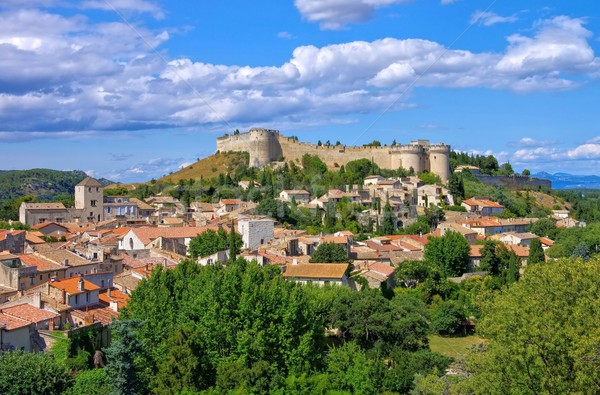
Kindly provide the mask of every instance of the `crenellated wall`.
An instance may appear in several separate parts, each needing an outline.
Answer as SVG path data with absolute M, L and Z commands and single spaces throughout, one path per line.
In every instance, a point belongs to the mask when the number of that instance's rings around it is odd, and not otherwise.
M 431 171 L 438 175 L 446 183 L 450 175 L 449 160 L 450 146 L 443 144 L 430 145 L 428 140 L 420 140 L 414 141 L 407 145 L 401 145 L 378 147 L 350 146 L 319 146 L 309 143 L 305 143 L 280 135 L 278 131 L 265 129 L 251 129 L 249 132 L 225 136 L 217 139 L 217 148 L 220 152 L 235 151 L 249 152 L 251 166 L 260 167 L 283 157 L 286 161 L 293 161 L 300 162 L 304 154 L 318 155 L 329 168 L 344 165 L 351 161 L 365 158 L 374 161 L 379 167 L 387 169 L 396 169 L 401 167 L 407 169 L 413 168 L 415 172 Z

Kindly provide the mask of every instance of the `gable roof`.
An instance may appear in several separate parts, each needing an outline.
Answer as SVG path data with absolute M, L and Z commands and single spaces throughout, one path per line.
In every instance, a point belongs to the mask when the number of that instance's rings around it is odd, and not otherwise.
M 152 241 L 160 237 L 167 238 L 193 238 L 209 229 L 217 231 L 219 226 L 207 226 L 205 227 L 166 227 L 160 228 L 148 227 L 134 228 L 130 229 L 130 232 L 134 233 L 139 240 L 145 245 L 149 244 Z M 228 227 L 224 227 L 226 231 L 230 231 Z
M 283 275 L 286 278 L 322 278 L 341 279 L 344 275 L 349 265 L 345 263 L 309 263 L 307 264 L 288 265 Z
M 78 186 L 97 187 L 104 187 L 98 181 L 91 177 L 87 176 L 87 177 L 77 184 L 75 185 Z
M 11 316 L 0 312 L 0 328 L 4 328 L 7 330 L 11 330 L 20 328 L 25 327 L 30 325 L 30 322 L 14 317 Z
M 38 308 L 27 303 L 22 304 L 5 308 L 2 309 L 2 313 L 21 319 L 25 320 L 29 322 L 36 323 L 60 316 L 59 315 L 50 311 Z
M 73 295 L 80 294 L 86 292 L 100 289 L 100 287 L 86 280 L 83 280 L 84 284 L 84 291 L 79 290 L 78 285 L 79 281 L 81 277 L 73 277 L 71 278 L 58 280 L 50 282 L 50 286 L 62 290 L 66 291 L 69 295 Z
M 22 203 L 27 210 L 33 210 L 40 209 L 38 210 L 55 209 L 66 209 L 63 203 Z

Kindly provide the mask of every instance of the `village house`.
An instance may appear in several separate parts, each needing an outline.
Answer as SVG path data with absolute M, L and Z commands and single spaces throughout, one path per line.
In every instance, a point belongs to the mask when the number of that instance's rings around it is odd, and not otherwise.
M 239 219 L 237 225 L 237 231 L 241 234 L 243 243 L 242 249 L 247 249 L 254 250 L 272 240 L 274 236 L 274 220 L 269 218 L 248 218 L 246 219 Z
M 309 203 L 310 199 L 310 192 L 303 190 L 282 190 L 279 195 L 280 200 L 288 202 L 294 201 L 299 204 L 304 204 Z
M 466 208 L 467 212 L 472 213 L 476 213 L 485 216 L 500 214 L 504 211 L 504 206 L 499 203 L 492 201 L 487 198 L 479 197 L 473 197 L 475 198 L 465 200 L 460 204 Z
M 444 222 L 439 225 L 436 231 L 439 232 L 439 236 L 443 236 L 446 232 L 452 231 L 460 233 L 467 240 L 469 244 L 473 244 L 477 241 L 477 237 L 478 233 L 474 230 L 467 228 L 456 223 Z
M 437 206 L 448 205 L 454 205 L 454 200 L 448 189 L 437 185 L 428 184 L 417 187 L 417 205 L 423 207 L 428 207 L 432 204 Z
M 320 286 L 327 285 L 348 285 L 348 279 L 346 275 L 348 264 L 342 263 L 309 263 L 307 264 L 287 265 L 283 274 L 283 278 L 303 284 L 312 283 Z
M 529 247 L 533 239 L 537 239 L 540 237 L 530 232 L 519 233 L 511 232 L 508 232 L 496 235 L 495 234 L 494 238 L 505 244 L 512 245 L 518 245 L 525 246 Z

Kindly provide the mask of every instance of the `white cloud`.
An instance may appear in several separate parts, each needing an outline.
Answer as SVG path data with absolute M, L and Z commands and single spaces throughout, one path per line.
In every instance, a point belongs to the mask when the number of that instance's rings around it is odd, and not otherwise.
M 591 144 L 587 143 L 589 144 L 584 144 L 577 147 L 571 150 L 568 150 L 566 154 L 569 159 L 600 159 L 600 144 Z
M 476 11 L 472 16 L 470 22 L 472 24 L 479 24 L 485 26 L 490 26 L 494 25 L 498 23 L 508 23 L 515 22 L 519 19 L 515 15 L 507 16 L 501 16 L 497 14 L 492 12 Z
M 587 141 L 587 143 L 600 143 L 600 136 L 596 136 Z
M 522 164 L 544 162 L 563 161 L 600 160 L 600 144 L 596 143 L 586 143 L 577 146 L 574 148 L 549 148 L 545 147 L 527 148 L 520 149 L 514 152 L 511 159 L 517 163 Z
M 339 30 L 349 23 L 364 22 L 371 19 L 377 9 L 388 5 L 404 3 L 410 2 L 412 0 L 295 0 L 295 6 L 304 18 L 311 22 L 315 22 L 320 24 L 321 29 L 328 30 Z
M 278 38 L 287 39 L 295 38 L 295 36 L 290 33 L 285 31 L 282 31 L 277 34 L 277 36 Z
M 542 147 L 554 144 L 554 142 L 550 141 L 542 141 L 529 137 L 524 137 L 520 139 L 521 140 L 511 142 L 508 144 L 509 146 L 520 147 Z
M 459 0 L 442 0 L 439 2 L 443 5 L 447 5 L 455 3 L 455 2 Z
M 513 36 L 505 53 L 478 53 L 462 50 L 449 50 L 441 44 L 428 40 L 387 38 L 370 42 L 358 41 L 320 47 L 310 45 L 297 47 L 287 62 L 279 66 L 257 67 L 203 63 L 186 58 L 170 59 L 166 65 L 162 57 L 146 46 L 146 41 L 154 48 L 170 38 L 168 33 L 135 26 L 145 39 L 137 36 L 126 24 L 118 22 L 92 23 L 81 15 L 67 17 L 37 10 L 11 10 L 0 13 L 0 122 L 4 135 L 0 130 L 0 141 L 22 138 L 44 138 L 49 135 L 69 137 L 69 133 L 92 133 L 102 131 L 129 131 L 204 126 L 217 127 L 226 123 L 247 124 L 314 124 L 335 122 L 336 117 L 378 111 L 394 103 L 393 111 L 415 106 L 410 101 L 413 87 L 477 87 L 518 91 L 537 91 L 572 88 L 585 81 L 595 72 L 600 72 L 600 62 L 587 42 L 591 33 L 583 27 L 583 20 L 561 17 L 539 23 L 533 37 Z M 364 4 L 382 6 L 390 1 L 371 1 Z M 546 49 L 552 54 L 553 59 L 547 59 Z
M 98 9 L 108 11 L 144 13 L 152 14 L 154 18 L 159 19 L 164 18 L 164 14 L 160 7 L 156 3 L 143 0 L 87 0 L 78 4 L 79 7 L 85 9 Z

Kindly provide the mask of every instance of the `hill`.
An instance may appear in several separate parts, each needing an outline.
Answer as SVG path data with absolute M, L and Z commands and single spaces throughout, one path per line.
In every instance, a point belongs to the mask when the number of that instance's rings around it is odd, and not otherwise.
M 552 174 L 545 172 L 541 172 L 533 175 L 534 176 L 551 180 L 554 189 L 600 189 L 600 176 L 594 175 L 576 175 L 565 173 L 558 173 Z
M 249 157 L 248 153 L 240 152 L 226 152 L 224 153 L 218 153 L 202 159 L 178 171 L 163 177 L 157 181 L 176 183 L 183 179 L 183 180 L 215 177 L 222 173 L 231 172 L 241 165 L 249 166 Z
M 16 170 L 0 171 L 0 202 L 5 202 L 28 195 L 33 196 L 40 201 L 50 200 L 59 194 L 72 194 L 74 190 L 74 186 L 87 176 L 84 172 L 79 170 L 69 171 L 62 171 L 46 169 L 32 169 L 30 170 Z

